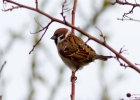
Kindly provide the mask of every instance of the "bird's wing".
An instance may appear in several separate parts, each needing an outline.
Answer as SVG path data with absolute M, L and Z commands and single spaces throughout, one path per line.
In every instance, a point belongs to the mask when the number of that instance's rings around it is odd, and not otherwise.
M 63 46 L 60 50 L 59 48 L 59 53 L 63 56 L 74 61 L 81 62 L 86 61 L 91 62 L 92 61 L 92 57 L 88 56 L 91 54 L 89 54 L 90 52 L 85 49 L 85 46 L 88 46 L 85 44 L 78 44 L 67 42 L 66 41 L 63 45 Z
M 73 43 L 67 43 L 69 42 L 65 43 L 61 49 L 60 48 L 59 53 L 63 56 L 72 60 L 77 60 L 75 61 L 80 60 L 81 61 L 82 59 L 82 61 L 88 57 L 88 52 L 85 51 L 87 50 L 80 48 L 82 47 L 78 45 Z

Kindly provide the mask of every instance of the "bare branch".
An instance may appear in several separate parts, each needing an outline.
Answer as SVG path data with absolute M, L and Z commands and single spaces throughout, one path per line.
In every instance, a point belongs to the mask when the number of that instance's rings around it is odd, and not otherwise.
M 1 78 L 1 73 L 6 63 L 6 60 L 0 68 L 0 76 Z M 0 96 L 0 100 L 2 99 L 2 96 Z
M 113 3 L 112 4 L 112 5 L 117 4 L 124 5 L 128 5 L 138 7 L 140 7 L 140 4 L 137 4 L 136 1 L 134 5 L 134 3 L 131 3 L 125 0 L 117 0 Z
M 14 10 L 15 9 L 22 8 L 19 6 L 12 6 L 12 8 L 1 10 L 5 12 Z
M 4 67 L 6 63 L 6 60 L 1 67 L 0 70 L 0 74 L 2 71 L 2 70 Z
M 60 13 L 62 16 L 64 20 L 64 22 L 66 22 L 66 18 L 65 20 L 66 16 L 64 16 L 64 12 L 65 8 L 64 8 L 67 1 L 65 0 L 62 5 L 62 12 Z
M 75 82 L 77 78 L 75 75 L 76 71 L 74 72 L 72 72 L 71 81 L 71 100 L 75 100 Z M 75 15 L 77 3 L 78 0 L 74 0 L 74 3 L 72 13 L 72 25 L 75 26 Z M 72 34 L 74 34 L 74 30 L 75 29 L 71 28 L 72 30 Z
M 46 27 L 41 28 L 43 29 L 38 30 L 38 31 L 33 33 L 31 32 L 29 33 L 34 34 L 35 34 L 40 32 L 46 29 Z
M 73 9 L 66 8 L 64 8 L 70 4 L 66 4 L 67 2 L 67 0 L 65 0 L 62 4 L 62 12 L 60 13 L 63 18 L 64 21 L 67 25 L 66 16 L 63 14 L 71 10 Z
M 135 64 L 135 65 L 139 65 L 140 67 L 140 64 L 136 63 Z
M 113 57 L 116 58 L 117 60 L 120 63 L 120 66 L 122 66 L 126 68 L 126 67 L 131 67 L 128 65 L 125 64 L 120 61 L 119 57 L 117 57 L 117 54 L 116 57 Z M 121 54 L 124 53 L 125 51 L 128 51 L 126 49 L 124 49 L 125 46 L 124 46 L 120 49 L 119 54 Z M 124 49 L 124 50 L 123 49 Z M 126 53 L 125 54 L 126 54 Z
M 123 14 L 123 18 L 122 19 L 126 17 L 130 19 L 132 19 L 126 15 L 131 14 L 132 14 L 134 9 L 134 8 L 139 7 L 140 7 L 140 4 L 138 4 L 137 5 L 136 0 L 135 1 L 135 3 L 131 3 L 126 0 L 117 0 L 113 3 L 111 4 L 113 5 L 117 4 L 124 5 L 128 5 L 132 6 L 131 10 L 127 13 L 125 13 Z
M 38 0 L 35 0 L 36 8 L 37 10 L 38 8 Z
M 102 32 L 99 28 L 95 26 L 95 28 L 96 28 L 100 31 L 100 35 L 103 39 L 104 40 L 103 42 L 105 45 L 106 41 L 105 37 Z
M 43 27 L 34 17 L 34 19 L 39 26 L 43 28 L 39 30 L 38 31 L 33 33 L 31 32 L 29 33 L 34 34 L 35 34 L 40 32 L 44 30 L 45 29 L 47 28 L 45 27 Z
M 122 18 L 124 19 L 120 18 L 117 18 L 117 20 L 123 20 L 121 21 L 126 20 L 133 21 L 140 22 L 140 20 L 137 20 L 132 18 L 130 19 L 131 18 L 126 19 Z
M 42 39 L 46 32 L 48 28 L 53 21 L 51 20 L 50 24 L 49 22 L 47 26 L 42 29 L 44 30 L 45 28 L 45 30 L 41 37 L 35 45 L 33 45 L 33 47 L 31 51 L 29 53 L 30 55 L 32 51 L 33 52 L 34 49 Z M 41 30 L 37 32 L 43 31 Z
M 75 25 L 75 15 L 77 3 L 78 0 L 74 0 L 74 3 L 72 13 L 72 25 Z M 75 33 L 73 27 L 72 30 L 73 35 Z
M 71 96 L 70 94 L 71 100 L 75 100 L 75 82 L 77 79 L 76 75 L 75 77 L 76 70 L 74 73 L 72 70 L 71 81 Z
M 34 17 L 34 19 L 37 23 L 39 25 L 43 28 L 43 27 Z

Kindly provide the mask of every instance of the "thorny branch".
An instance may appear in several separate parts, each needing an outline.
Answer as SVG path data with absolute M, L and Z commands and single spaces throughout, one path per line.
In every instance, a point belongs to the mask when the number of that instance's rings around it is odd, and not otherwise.
M 113 3 L 111 4 L 113 5 L 117 4 L 124 5 L 128 5 L 132 6 L 131 10 L 128 12 L 123 14 L 123 16 L 122 21 L 123 19 L 123 18 L 127 17 L 127 18 L 131 19 L 133 18 L 131 18 L 126 15 L 131 14 L 132 14 L 134 9 L 134 8 L 139 7 L 140 7 L 140 4 L 138 4 L 137 5 L 136 0 L 135 1 L 135 3 L 131 3 L 126 0 L 117 0 Z
M 115 55 L 126 63 L 133 69 L 139 73 L 140 73 L 140 69 L 134 64 L 132 63 L 118 52 L 106 43 L 104 44 L 105 43 L 100 40 L 94 37 L 87 33 L 83 30 L 78 27 L 77 27 L 73 25 L 68 22 L 64 22 L 67 20 L 63 21 L 65 20 L 60 20 L 56 18 L 55 18 L 48 14 L 38 9 L 24 5 L 13 1 L 14 0 L 3 0 L 3 1 L 5 5 L 5 2 L 14 4 L 20 6 L 20 8 L 25 8 L 39 13 L 47 17 L 53 21 L 51 22 L 57 22 L 72 28 L 78 31 L 82 34 L 86 36 L 90 39 L 100 44 L 108 49 L 114 53 Z M 129 3 L 125 1 L 125 3 L 123 4 L 124 3 L 118 0 L 116 0 L 116 2 L 114 4 L 118 3 L 125 5 L 125 4 L 133 6 L 134 4 Z M 139 7 L 140 5 L 139 4 L 135 4 L 135 7 Z

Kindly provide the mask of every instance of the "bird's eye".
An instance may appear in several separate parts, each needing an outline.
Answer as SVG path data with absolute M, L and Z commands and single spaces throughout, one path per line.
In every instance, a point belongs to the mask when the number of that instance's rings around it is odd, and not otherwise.
M 63 33 L 60 37 L 61 40 L 65 38 L 65 35 Z

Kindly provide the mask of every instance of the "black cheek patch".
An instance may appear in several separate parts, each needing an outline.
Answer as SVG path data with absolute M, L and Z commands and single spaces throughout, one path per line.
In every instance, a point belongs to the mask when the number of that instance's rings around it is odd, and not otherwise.
M 57 37 L 55 40 L 55 44 L 57 45 Z
M 60 35 L 60 38 L 61 40 L 65 38 L 65 37 L 64 33 L 61 37 Z

